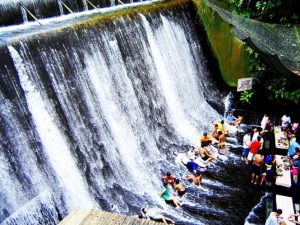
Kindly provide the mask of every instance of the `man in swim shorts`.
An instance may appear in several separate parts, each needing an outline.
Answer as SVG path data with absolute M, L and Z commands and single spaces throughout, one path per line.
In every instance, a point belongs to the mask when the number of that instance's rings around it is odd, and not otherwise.
M 175 179 L 174 188 L 174 192 L 178 194 L 179 197 L 180 195 L 180 197 L 184 195 L 186 191 L 185 187 L 183 185 L 180 181 L 179 179 Z
M 212 129 L 212 134 L 211 134 L 213 138 L 217 139 L 217 141 L 219 137 L 218 130 L 218 124 L 215 124 L 214 127 L 213 131 Z
M 253 158 L 252 171 L 252 176 L 251 183 L 258 184 L 258 180 L 262 173 L 262 168 L 264 164 L 264 156 L 260 154 L 255 154 Z
M 225 134 L 226 133 L 219 131 L 218 132 L 219 136 L 219 140 L 217 141 L 219 141 L 218 145 L 219 153 L 224 152 L 225 156 L 227 153 L 226 144 L 225 139 L 226 141 Z
M 199 154 L 203 161 L 208 162 L 214 160 L 214 158 L 212 154 L 208 152 L 206 148 L 200 147 L 198 147 Z

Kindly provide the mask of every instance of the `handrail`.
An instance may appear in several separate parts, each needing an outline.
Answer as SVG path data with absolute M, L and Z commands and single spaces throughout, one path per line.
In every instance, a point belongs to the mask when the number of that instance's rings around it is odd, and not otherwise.
M 57 0 L 63 4 L 63 7 L 64 5 L 66 9 L 72 14 L 74 14 L 75 17 L 77 18 L 77 17 L 74 13 L 62 0 Z
M 118 2 L 127 7 L 121 0 L 117 0 Z
M 19 1 L 19 5 L 27 11 L 30 15 L 31 17 L 32 15 L 32 18 L 42 26 L 42 25 L 39 21 L 26 7 L 20 2 Z
M 86 0 L 90 5 L 98 11 L 101 12 L 95 5 L 88 0 Z

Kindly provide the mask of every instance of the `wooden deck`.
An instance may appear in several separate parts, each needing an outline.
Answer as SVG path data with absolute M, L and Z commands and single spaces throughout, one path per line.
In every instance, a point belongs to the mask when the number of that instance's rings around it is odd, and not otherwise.
M 60 222 L 59 225 L 160 225 L 164 223 L 162 223 L 153 221 L 149 221 L 142 219 L 138 219 L 131 217 L 108 212 L 99 210 L 91 209 L 80 209 L 76 210 L 71 213 Z

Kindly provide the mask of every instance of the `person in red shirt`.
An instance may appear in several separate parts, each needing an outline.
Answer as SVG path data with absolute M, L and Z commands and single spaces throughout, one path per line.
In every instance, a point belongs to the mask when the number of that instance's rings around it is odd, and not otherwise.
M 174 184 L 174 182 L 176 178 L 177 177 L 170 174 L 172 173 L 168 172 L 167 172 L 165 176 L 162 177 L 162 180 L 165 181 L 173 186 Z
M 256 141 L 255 139 L 250 145 L 250 149 L 247 159 L 248 161 L 252 161 L 253 160 L 253 156 L 258 153 L 261 146 L 260 140 L 262 139 L 260 138 L 262 137 L 258 136 Z

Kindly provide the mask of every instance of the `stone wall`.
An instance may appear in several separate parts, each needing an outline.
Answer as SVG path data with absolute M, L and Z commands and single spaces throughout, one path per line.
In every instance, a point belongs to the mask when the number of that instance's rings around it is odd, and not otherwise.
M 212 51 L 218 62 L 219 66 L 223 79 L 228 85 L 233 87 L 237 85 L 237 80 L 244 77 L 248 77 L 249 58 L 249 54 L 245 51 L 246 47 L 245 44 L 236 37 L 234 32 L 227 23 L 223 21 L 221 17 L 215 12 L 202 0 L 193 0 L 198 10 L 198 15 L 199 15 L 207 34 L 208 40 Z

